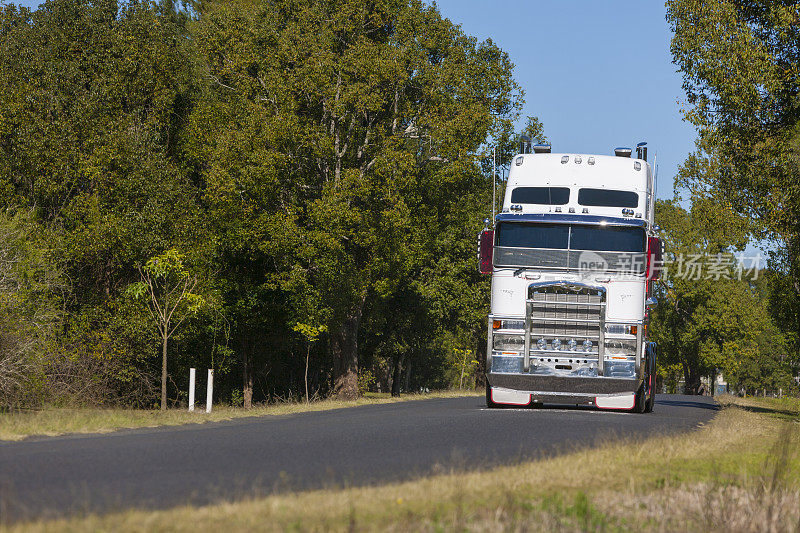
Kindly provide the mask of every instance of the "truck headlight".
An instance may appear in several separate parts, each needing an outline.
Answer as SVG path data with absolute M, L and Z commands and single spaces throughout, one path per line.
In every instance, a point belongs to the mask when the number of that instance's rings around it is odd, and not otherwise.
M 501 329 L 505 329 L 520 330 L 524 329 L 525 322 L 522 320 L 509 320 L 493 320 L 492 326 L 493 330 Z
M 636 335 L 638 329 L 637 325 L 633 324 L 607 324 L 605 327 L 605 333 L 615 335 Z
M 606 339 L 604 345 L 606 355 L 620 355 L 631 356 L 636 354 L 636 341 L 630 340 Z
M 567 344 L 570 351 L 576 351 L 577 345 L 577 341 L 573 339 L 570 339 Z
M 499 351 L 524 352 L 524 337 L 521 335 L 507 335 L 495 334 L 493 337 L 493 349 Z

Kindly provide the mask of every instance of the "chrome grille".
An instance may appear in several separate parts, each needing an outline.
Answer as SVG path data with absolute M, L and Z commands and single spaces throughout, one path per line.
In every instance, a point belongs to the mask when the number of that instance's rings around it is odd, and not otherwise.
M 574 355 L 601 359 L 602 353 L 605 301 L 605 291 L 601 288 L 590 287 L 577 283 L 561 283 L 547 284 L 535 283 L 528 288 L 527 303 L 527 327 L 526 336 L 528 340 L 529 354 L 539 356 L 547 354 L 559 354 L 567 357 Z M 552 350 L 551 339 L 560 339 L 562 349 Z M 585 340 L 592 340 L 592 349 L 588 352 L 581 348 Z M 570 350 L 562 348 L 572 340 L 576 341 L 576 349 Z M 548 344 L 538 347 L 539 339 L 544 339 Z
M 531 314 L 531 335 L 566 336 L 595 339 L 599 338 L 600 323 L 602 318 L 602 305 L 604 301 L 604 293 L 598 289 L 582 288 L 570 288 L 562 286 L 551 286 L 547 287 L 532 287 L 529 291 L 528 298 Z

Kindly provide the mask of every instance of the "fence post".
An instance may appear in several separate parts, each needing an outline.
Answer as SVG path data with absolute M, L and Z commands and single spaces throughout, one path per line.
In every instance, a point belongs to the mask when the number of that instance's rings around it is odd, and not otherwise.
M 779 388 L 779 398 L 782 398 L 782 388 Z
M 211 413 L 212 409 L 213 393 L 213 369 L 209 369 L 208 372 L 207 390 L 206 407 L 206 413 Z
M 196 368 L 190 368 L 189 391 L 189 406 L 188 408 L 189 412 L 193 412 L 195 408 L 195 395 L 196 373 Z

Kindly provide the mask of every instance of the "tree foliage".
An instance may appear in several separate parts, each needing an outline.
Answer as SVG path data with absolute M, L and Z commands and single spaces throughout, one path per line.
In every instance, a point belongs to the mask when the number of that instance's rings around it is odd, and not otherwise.
M 656 208 L 657 222 L 664 228 L 663 237 L 668 251 L 664 278 L 657 288 L 658 305 L 652 311 L 650 331 L 653 339 L 658 343 L 662 375 L 674 384 L 679 376 L 683 378 L 687 393 L 697 393 L 701 376 L 714 376 L 720 371 L 735 391 L 741 388 L 751 390 L 759 386 L 790 387 L 788 359 L 789 347 L 770 313 L 769 300 L 764 291 L 764 274 L 757 265 L 743 264 L 735 257 L 733 242 L 743 248 L 748 226 L 730 209 L 723 208 L 718 202 L 696 199 L 690 210 L 685 210 L 676 202 L 658 201 Z
M 673 58 L 683 74 L 687 101 L 684 117 L 698 128 L 697 152 L 689 158 L 681 173 L 679 185 L 686 187 L 696 196 L 719 199 L 752 223 L 751 231 L 756 237 L 768 239 L 771 251 L 770 268 L 777 274 L 770 279 L 785 286 L 771 288 L 772 295 L 782 294 L 786 298 L 771 300 L 771 310 L 788 339 L 797 339 L 800 326 L 796 319 L 786 320 L 790 315 L 796 316 L 795 303 L 800 295 L 800 194 L 798 147 L 800 143 L 800 23 L 800 6 L 795 2 L 740 0 L 669 0 L 667 18 L 675 33 L 672 43 Z
M 372 376 L 361 383 L 394 391 L 453 385 L 452 360 L 466 349 L 481 361 L 488 286 L 474 266 L 474 237 L 490 208 L 492 174 L 486 166 L 490 143 L 502 145 L 502 160 L 511 147 L 522 98 L 508 55 L 489 40 L 480 42 L 418 0 L 229 2 L 195 2 L 188 11 L 175 11 L 172 2 L 51 0 L 33 12 L 10 4 L 0 7 L 0 205 L 11 221 L 25 212 L 29 234 L 38 236 L 28 252 L 62 280 L 49 286 L 47 300 L 14 286 L 14 324 L 24 324 L 25 307 L 60 310 L 36 350 L 41 394 L 36 401 L 153 404 L 160 370 L 162 407 L 168 398 L 181 401 L 188 366 L 215 368 L 219 395 L 251 400 L 294 396 L 303 388 L 350 398 L 359 393 L 358 373 Z M 188 292 L 207 303 L 177 330 L 165 310 L 189 311 L 186 298 L 164 302 L 196 276 L 204 281 Z M 541 124 L 531 116 L 526 130 L 541 137 Z M 149 310 L 132 295 L 149 296 Z M 161 327 L 153 328 L 152 310 Z
M 127 287 L 125 294 L 135 299 L 144 300 L 157 329 L 162 342 L 161 407 L 162 411 L 167 408 L 167 364 L 168 342 L 187 318 L 196 313 L 204 303 L 203 296 L 194 292 L 198 282 L 197 276 L 191 274 L 184 264 L 184 255 L 174 249 L 170 249 L 156 257 L 150 258 L 144 266 L 138 268 L 141 281 L 133 283 Z
M 194 142 L 188 147 L 208 185 L 205 196 L 221 240 L 219 255 L 238 259 L 242 252 L 264 266 L 229 295 L 241 302 L 240 291 L 257 284 L 266 292 L 293 302 L 289 312 L 301 319 L 309 306 L 326 321 L 335 392 L 346 398 L 357 395 L 358 345 L 364 313 L 371 301 L 418 290 L 413 284 L 430 264 L 460 250 L 441 250 L 436 239 L 454 223 L 468 226 L 487 181 L 475 165 L 482 145 L 498 122 L 516 116 L 520 103 L 508 56 L 489 41 L 479 44 L 429 6 L 416 2 L 388 0 L 376 2 L 275 2 L 261 5 L 205 4 L 196 27 L 197 44 L 208 66 L 209 88 L 190 118 Z M 472 237 L 461 231 L 458 240 Z

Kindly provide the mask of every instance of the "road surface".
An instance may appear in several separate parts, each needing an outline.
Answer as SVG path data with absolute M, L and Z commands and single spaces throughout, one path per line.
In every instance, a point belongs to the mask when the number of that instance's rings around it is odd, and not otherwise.
M 584 409 L 486 409 L 483 397 L 436 399 L 356 407 L 275 417 L 249 418 L 209 424 L 119 431 L 103 435 L 79 435 L 0 443 L 0 523 L 91 511 L 104 512 L 133 508 L 165 508 L 186 503 L 199 504 L 282 491 L 372 484 L 402 480 L 433 473 L 493 466 L 565 452 L 604 441 L 613 436 L 643 436 L 689 430 L 713 418 L 717 407 L 709 397 L 659 395 L 652 414 L 635 414 Z

